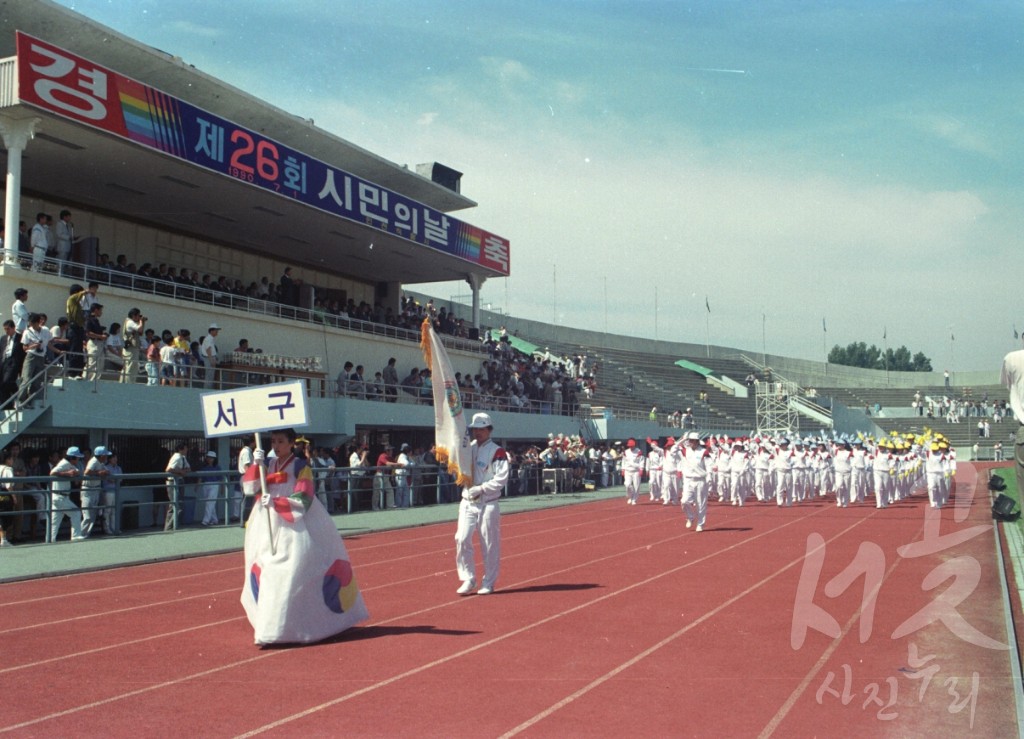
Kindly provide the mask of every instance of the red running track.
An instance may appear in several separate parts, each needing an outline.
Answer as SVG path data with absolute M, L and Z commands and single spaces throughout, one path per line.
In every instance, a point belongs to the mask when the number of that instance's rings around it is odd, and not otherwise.
M 242 554 L 213 556 L 0 586 L 0 680 L 5 687 L 0 732 L 29 736 L 164 736 L 173 732 L 205 736 L 600 736 L 861 736 L 953 735 L 1014 736 L 1018 731 L 1009 645 L 988 497 L 979 490 L 973 505 L 967 494 L 932 518 L 921 494 L 883 511 L 866 505 L 840 510 L 824 499 L 784 509 L 756 503 L 741 508 L 711 504 L 705 532 L 687 531 L 679 510 L 646 503 L 633 507 L 616 500 L 508 516 L 503 519 L 503 572 L 494 596 L 456 597 L 452 524 L 349 538 L 347 542 L 373 621 L 319 646 L 257 649 L 238 600 L 242 579 Z M 973 490 L 962 467 L 960 490 Z

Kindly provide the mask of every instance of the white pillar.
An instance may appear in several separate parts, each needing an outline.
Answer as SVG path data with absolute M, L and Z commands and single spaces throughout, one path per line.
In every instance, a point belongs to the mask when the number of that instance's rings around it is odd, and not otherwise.
M 18 251 L 22 157 L 22 152 L 34 135 L 37 125 L 41 122 L 40 118 L 15 119 L 7 116 L 0 116 L 0 131 L 7 153 L 7 164 L 3 244 L 7 263 L 16 263 Z
M 475 274 L 468 274 L 466 280 L 471 289 L 472 299 L 472 323 L 473 327 L 479 330 L 480 326 L 480 289 L 487 278 Z

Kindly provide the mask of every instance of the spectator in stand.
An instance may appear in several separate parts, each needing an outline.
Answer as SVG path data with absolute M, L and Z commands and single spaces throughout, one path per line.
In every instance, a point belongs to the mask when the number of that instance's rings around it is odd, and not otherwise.
M 418 367 L 413 367 L 407 377 L 401 381 L 401 385 L 402 391 L 418 399 L 419 395 L 419 391 L 423 384 Z
M 106 328 L 101 322 L 103 305 L 98 303 L 92 303 L 85 326 L 86 352 L 87 357 L 85 375 L 85 380 L 95 380 L 103 370 L 104 355 L 108 334 Z
M 5 402 L 17 392 L 20 374 L 25 355 L 25 350 L 17 335 L 14 322 L 8 319 L 3 322 L 4 335 L 0 339 L 0 403 Z
M 31 313 L 29 317 L 29 323 L 22 337 L 21 343 L 25 353 L 21 376 L 21 393 L 19 397 L 19 406 L 23 408 L 33 408 L 34 398 L 42 385 L 42 371 L 45 365 L 45 358 L 46 346 L 44 342 L 41 318 L 40 314 Z
M 36 222 L 32 229 L 30 237 L 30 242 L 32 250 L 32 259 L 31 270 L 35 272 L 40 272 L 43 267 L 48 250 L 48 242 L 46 230 L 46 225 L 47 215 L 42 212 L 37 213 Z
M 394 447 L 388 443 L 377 459 L 373 483 L 372 510 L 381 510 L 395 508 L 395 495 L 392 480 L 392 473 L 396 463 L 393 457 Z
M 357 496 L 362 489 L 366 473 L 366 469 L 369 465 L 368 457 L 368 446 L 366 442 L 362 442 L 357 446 L 352 444 L 349 448 L 348 467 L 349 465 L 348 489 L 349 501 L 352 503 L 357 502 Z
M 372 400 L 381 400 L 384 396 L 384 382 L 382 372 L 376 372 L 373 380 L 367 383 L 366 390 L 366 398 Z
M 190 332 L 186 329 L 179 329 L 178 334 L 173 343 L 175 351 L 173 355 L 176 383 L 177 386 L 186 387 L 190 386 L 191 374 L 191 349 Z
M 59 212 L 59 220 L 56 225 L 55 242 L 56 258 L 63 262 L 67 262 L 71 260 L 72 245 L 77 240 L 74 230 L 74 225 L 71 219 L 71 211 L 64 209 Z
M 357 365 L 355 369 L 349 377 L 349 391 L 352 397 L 364 400 L 367 396 L 367 384 L 364 378 L 364 369 L 363 365 Z
M 392 403 L 397 401 L 397 397 L 399 381 L 396 365 L 397 358 L 391 357 L 382 372 L 384 387 L 384 393 L 387 401 Z
M 201 499 L 204 503 L 203 516 L 200 524 L 205 527 L 218 525 L 217 504 L 223 482 L 220 468 L 217 463 L 217 453 L 210 449 L 205 455 L 204 464 L 200 471 L 199 478 L 201 482 Z
M 353 372 L 354 364 L 350 361 L 346 361 L 343 366 L 342 370 L 339 374 L 336 381 L 338 395 L 341 397 L 349 397 L 351 394 L 351 387 L 350 378 Z
M 145 324 L 147 320 L 139 308 L 135 307 L 130 310 L 123 326 L 122 339 L 123 343 L 122 370 L 119 380 L 122 383 L 135 383 L 138 375 L 138 362 L 140 353 L 145 337 Z
M 66 515 L 71 523 L 71 541 L 78 541 L 85 538 L 82 534 L 81 524 L 82 518 L 80 509 L 72 503 L 69 497 L 72 485 L 72 479 L 80 478 L 82 473 L 81 462 L 85 455 L 74 445 L 68 449 L 64 457 L 57 462 L 49 471 L 50 476 L 60 478 L 51 482 L 51 496 L 50 541 L 56 542 L 63 519 Z
M 211 389 L 215 388 L 218 360 L 218 352 L 216 340 L 220 330 L 219 324 L 211 323 L 208 329 L 208 334 L 203 338 L 201 346 L 201 354 L 203 363 L 205 367 L 204 388 Z
M 106 377 L 112 375 L 119 378 L 123 374 L 124 360 L 124 343 L 121 333 L 121 323 L 114 322 L 110 326 L 108 336 L 104 344 L 104 350 Z
M 106 535 L 116 536 L 121 534 L 121 522 L 117 515 L 117 479 L 124 473 L 118 462 L 117 454 L 111 450 L 106 463 L 107 475 L 102 478 L 103 495 L 102 506 L 102 513 L 104 521 L 104 531 Z
M 103 500 L 102 481 L 110 474 L 106 464 L 109 457 L 109 450 L 103 446 L 98 446 L 93 450 L 93 455 L 86 464 L 83 473 L 81 485 L 81 512 L 82 516 L 81 531 L 82 538 L 87 538 L 91 535 L 95 520 L 103 511 Z

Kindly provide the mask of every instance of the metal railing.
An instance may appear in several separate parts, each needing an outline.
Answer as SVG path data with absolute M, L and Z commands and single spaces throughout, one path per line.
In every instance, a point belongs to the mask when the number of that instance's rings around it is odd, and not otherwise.
M 216 526 L 237 525 L 251 508 L 253 497 L 243 495 L 237 471 L 196 470 L 172 481 L 165 471 L 112 475 L 99 482 L 100 502 L 89 509 L 95 522 L 91 533 L 98 534 L 106 528 L 120 533 L 145 532 L 155 527 L 170 532 L 202 525 L 209 511 L 215 512 Z M 436 466 L 419 465 L 407 467 L 408 472 L 397 474 L 388 468 L 313 468 L 315 495 L 332 515 L 345 515 L 361 511 L 387 510 L 459 503 L 461 492 L 447 473 Z M 41 538 L 44 543 L 56 543 L 65 517 L 82 515 L 82 507 L 69 508 L 62 502 L 81 490 L 82 477 L 20 476 L 0 478 L 0 495 L 14 496 L 18 503 L 14 511 L 0 512 L 0 521 L 9 534 L 12 527 L 19 527 L 18 538 Z M 514 496 L 569 492 L 580 487 L 583 476 L 571 468 L 549 468 L 533 464 L 513 465 L 504 496 Z M 69 491 L 52 490 L 53 484 L 66 485 L 70 482 Z
M 151 276 L 143 276 L 115 269 L 85 265 L 76 262 L 64 261 L 47 256 L 42 266 L 43 272 L 74 280 L 92 281 L 137 292 L 146 293 L 218 308 L 224 308 L 360 333 L 399 339 L 419 343 L 421 336 L 419 330 L 332 314 L 324 310 L 309 309 L 268 300 L 237 295 L 213 287 L 190 285 Z M 444 334 L 439 335 L 445 347 L 484 354 L 480 341 Z M 15 256 L 9 249 L 6 253 L 7 264 L 16 263 L 25 269 L 31 269 L 32 261 L 30 256 L 20 253 Z

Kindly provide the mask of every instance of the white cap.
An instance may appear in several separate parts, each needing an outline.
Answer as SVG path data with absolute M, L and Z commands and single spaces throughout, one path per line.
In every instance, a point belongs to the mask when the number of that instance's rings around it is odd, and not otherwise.
M 211 450 L 206 453 L 206 457 L 210 458 L 215 459 L 217 458 L 217 454 L 215 451 Z
M 469 428 L 493 428 L 493 424 L 489 415 L 485 413 L 475 413 L 467 427 Z
M 220 330 L 220 326 L 215 323 L 211 323 L 209 326 L 209 330 Z
M 689 440 L 694 440 L 699 441 L 700 437 L 699 433 L 695 431 L 687 432 L 686 439 Z

